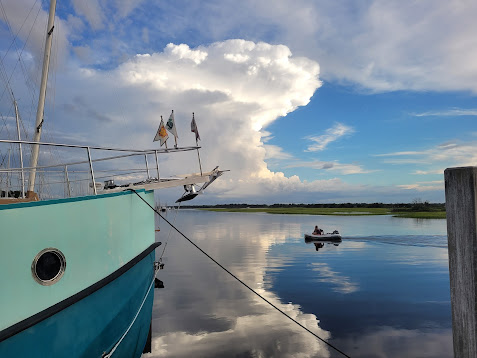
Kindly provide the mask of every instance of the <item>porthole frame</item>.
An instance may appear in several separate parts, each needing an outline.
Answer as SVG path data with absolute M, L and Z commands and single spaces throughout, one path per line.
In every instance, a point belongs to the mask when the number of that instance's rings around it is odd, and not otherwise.
M 60 280 L 64 274 L 66 269 L 66 259 L 63 253 L 59 249 L 53 248 L 45 248 L 38 253 L 35 257 L 32 263 L 31 268 L 32 275 L 35 281 L 40 284 L 44 286 L 50 286 L 54 284 Z M 54 253 L 58 257 L 60 261 L 60 268 L 57 274 L 53 278 L 48 280 L 44 280 L 39 277 L 37 273 L 36 267 L 39 260 L 44 254 L 49 252 Z

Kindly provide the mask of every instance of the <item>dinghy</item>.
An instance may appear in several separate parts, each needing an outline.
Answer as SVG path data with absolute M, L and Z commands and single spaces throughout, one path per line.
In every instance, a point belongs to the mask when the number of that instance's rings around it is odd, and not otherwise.
M 342 237 L 341 236 L 337 230 L 336 230 L 331 233 L 329 233 L 318 235 L 311 234 L 305 233 L 304 236 L 305 240 L 314 241 L 341 241 Z

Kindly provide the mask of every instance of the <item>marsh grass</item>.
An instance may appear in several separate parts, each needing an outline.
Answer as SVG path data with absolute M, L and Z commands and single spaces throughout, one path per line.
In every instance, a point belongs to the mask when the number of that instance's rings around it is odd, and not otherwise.
M 298 207 L 274 208 L 266 207 L 253 208 L 204 208 L 200 210 L 205 210 L 219 212 L 232 212 L 255 213 L 264 212 L 262 213 L 277 214 L 289 214 L 312 215 L 335 215 L 339 216 L 384 215 L 393 215 L 394 217 L 426 219 L 443 219 L 447 217 L 445 211 L 420 212 L 408 211 L 398 212 L 400 211 L 392 211 L 387 208 L 316 208 Z
M 435 211 L 431 212 L 393 212 L 393 216 L 396 217 L 406 218 L 427 219 L 445 219 L 446 217 L 446 212 L 444 211 Z

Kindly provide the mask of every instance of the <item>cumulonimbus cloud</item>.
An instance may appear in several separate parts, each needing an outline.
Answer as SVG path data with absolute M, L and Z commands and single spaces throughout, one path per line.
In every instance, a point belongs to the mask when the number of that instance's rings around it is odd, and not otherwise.
M 64 90 L 57 94 L 57 103 L 62 113 L 58 116 L 70 118 L 69 125 L 64 124 L 64 133 L 84 134 L 85 142 L 117 146 L 151 148 L 153 137 L 162 115 L 165 119 L 174 110 L 180 145 L 195 145 L 195 136 L 189 131 L 193 111 L 202 138 L 200 151 L 203 170 L 209 170 L 217 165 L 230 171 L 207 190 L 209 200 L 222 202 L 227 201 L 268 202 L 280 195 L 280 201 L 289 202 L 294 201 L 307 202 L 321 200 L 331 201 L 350 200 L 363 200 L 364 193 L 369 196 L 371 187 L 349 184 L 335 177 L 311 181 L 301 180 L 296 174 L 288 177 L 281 171 L 271 171 L 267 163 L 271 159 L 293 161 L 293 157 L 280 148 L 266 143 L 270 135 L 266 129 L 269 124 L 299 107 L 307 104 L 314 93 L 321 85 L 318 64 L 310 59 L 294 56 L 287 46 L 239 40 L 229 40 L 193 48 L 183 44 L 170 44 L 161 52 L 138 55 L 110 71 L 81 68 L 58 77 L 58 83 Z M 161 176 L 198 171 L 197 156 L 178 154 L 160 159 Z M 370 172 L 358 164 L 347 164 L 336 161 L 294 162 L 287 167 L 319 167 L 331 174 L 362 174 Z M 352 133 L 354 129 L 340 122 L 323 134 L 320 140 L 325 146 Z M 97 116 L 85 116 L 81 114 L 94 108 L 94 113 L 108 113 L 108 121 L 98 120 Z M 375 195 L 395 195 L 398 191 L 374 187 Z M 83 111 L 73 111 L 77 103 L 85 103 Z M 86 134 L 86 128 L 93 128 L 95 132 Z
M 294 57 L 288 47 L 235 39 L 192 48 L 184 44 L 168 44 L 163 52 L 139 55 L 110 71 L 98 71 L 90 69 L 81 69 L 73 74 L 76 86 L 67 86 L 58 100 L 65 116 L 79 117 L 79 111 L 66 110 L 74 107 L 79 98 L 100 113 L 108 113 L 109 121 L 98 121 L 93 117 L 81 119 L 83 128 L 89 126 L 87 122 L 94 122 L 96 130 L 89 140 L 106 138 L 130 146 L 151 147 L 153 135 L 157 128 L 161 115 L 165 118 L 174 110 L 180 145 L 193 145 L 195 141 L 190 129 L 190 122 L 194 111 L 201 138 L 201 151 L 202 165 L 206 171 L 218 165 L 232 171 L 211 187 L 210 191 L 223 198 L 256 197 L 260 195 L 282 192 L 285 187 L 290 192 L 319 190 L 331 184 L 323 182 L 319 185 L 301 181 L 297 176 L 287 177 L 282 172 L 273 172 L 268 168 L 266 160 L 274 157 L 282 160 L 292 158 L 278 147 L 265 144 L 268 133 L 262 129 L 283 116 L 308 103 L 316 90 L 321 86 L 318 63 L 304 57 Z M 197 157 L 177 155 L 161 162 L 161 175 L 198 171 Z M 330 181 L 338 189 L 342 181 Z M 120 105 L 113 108 L 119 97 Z M 69 84 L 73 79 L 65 77 Z

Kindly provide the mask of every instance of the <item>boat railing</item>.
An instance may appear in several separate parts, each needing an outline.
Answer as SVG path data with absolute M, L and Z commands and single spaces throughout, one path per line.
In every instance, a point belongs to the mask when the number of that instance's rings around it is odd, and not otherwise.
M 20 140 L 0 140 L 0 198 L 25 198 L 29 175 L 32 171 L 36 172 L 38 177 L 35 184 L 35 191 L 41 199 L 49 199 L 97 194 L 113 187 L 132 183 L 167 180 L 166 176 L 161 178 L 160 172 L 159 155 L 196 150 L 200 148 L 196 146 L 159 149 L 132 149 L 66 144 Z M 27 149 L 35 145 L 40 145 L 40 160 L 35 168 L 20 165 L 20 149 L 27 163 L 32 151 Z M 115 153 L 106 155 L 103 153 Z

